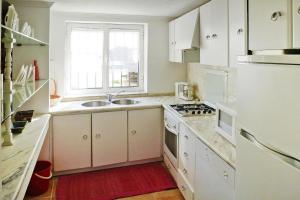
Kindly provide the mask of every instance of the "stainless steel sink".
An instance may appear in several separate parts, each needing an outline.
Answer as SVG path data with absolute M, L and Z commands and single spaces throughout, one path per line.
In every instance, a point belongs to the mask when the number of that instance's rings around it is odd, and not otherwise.
M 111 104 L 109 102 L 101 101 L 90 101 L 88 102 L 82 103 L 81 105 L 85 107 L 98 107 L 105 106 Z
M 114 104 L 123 105 L 127 105 L 138 104 L 139 102 L 140 101 L 136 101 L 131 99 L 119 99 L 117 100 L 113 100 L 112 103 Z

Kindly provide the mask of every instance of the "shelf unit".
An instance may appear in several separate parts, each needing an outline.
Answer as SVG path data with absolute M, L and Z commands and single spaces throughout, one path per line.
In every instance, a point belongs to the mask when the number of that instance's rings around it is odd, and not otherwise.
M 35 37 L 31 37 L 4 25 L 1 23 L 2 39 L 2 43 L 4 44 L 5 58 L 5 69 L 1 72 L 4 74 L 3 89 L 3 114 L 1 122 L 5 126 L 5 130 L 2 134 L 3 141 L 2 145 L 7 146 L 13 145 L 13 141 L 14 137 L 11 132 L 10 129 L 12 121 L 12 116 L 16 111 L 25 110 L 33 110 L 37 113 L 49 113 L 49 47 L 48 43 L 49 39 L 50 9 L 52 2 L 47 1 L 43 2 L 38 2 L 29 0 L 25 2 L 22 0 L 11 0 L 10 2 L 14 5 L 15 9 L 18 14 L 20 21 L 20 26 L 26 22 L 35 30 Z M 19 86 L 13 85 L 13 80 L 23 64 L 27 65 L 32 64 L 33 60 L 37 60 L 39 65 L 40 80 L 33 82 L 28 82 L 23 86 Z

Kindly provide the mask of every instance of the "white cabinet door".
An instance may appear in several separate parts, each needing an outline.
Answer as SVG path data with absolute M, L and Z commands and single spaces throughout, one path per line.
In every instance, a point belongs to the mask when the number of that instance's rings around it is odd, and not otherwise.
M 200 63 L 205 65 L 222 66 L 228 66 L 228 5 L 227 0 L 213 0 L 205 4 L 200 7 Z
M 287 49 L 292 47 L 291 28 L 290 6 L 291 0 L 249 0 L 248 4 L 249 16 L 249 49 L 252 50 L 282 49 Z
M 170 62 L 174 62 L 174 60 L 175 54 L 174 56 L 175 50 L 175 21 L 173 20 L 174 21 L 170 21 L 169 24 L 169 60 Z
M 247 51 L 246 48 L 246 0 L 230 0 L 228 1 L 229 5 L 229 57 L 229 66 L 232 67 L 237 67 L 237 56 L 246 55 Z
M 113 112 L 93 113 L 92 116 L 92 159 L 93 167 L 102 166 L 106 165 L 119 163 L 127 161 L 127 111 L 120 111 L 118 112 Z
M 60 171 L 90 167 L 91 167 L 91 114 L 81 114 L 79 115 L 55 116 L 53 118 L 53 140 L 54 162 L 54 171 Z
M 181 124 L 180 123 L 179 136 L 179 170 L 182 174 L 185 177 L 192 188 L 194 187 L 195 167 L 195 139 L 196 139 L 194 135 L 188 128 Z
M 212 47 L 211 43 L 212 39 L 211 36 L 212 32 L 211 13 L 211 4 L 210 2 L 205 4 L 200 7 L 200 63 L 204 65 L 209 65 L 213 62 Z
M 186 14 L 176 19 L 175 20 L 175 38 L 176 44 L 175 49 L 183 50 L 184 49 L 190 49 L 193 47 L 199 47 L 199 35 L 194 35 L 199 33 L 196 31 L 200 28 L 198 27 L 199 19 L 199 9 L 197 8 Z
M 235 177 L 233 169 L 229 166 L 220 158 L 212 151 L 198 139 L 196 141 L 196 173 L 195 180 L 195 200 L 235 200 L 234 181 Z
M 175 62 L 182 63 L 183 61 L 182 49 L 176 49 L 176 43 L 177 45 L 175 38 L 175 20 L 169 22 L 169 61 L 171 62 Z
M 293 0 L 293 48 L 300 48 L 300 0 Z
M 212 0 L 211 3 L 211 15 L 212 31 L 211 35 L 212 41 L 211 45 L 212 50 L 212 54 L 211 56 L 213 57 L 211 65 L 228 67 L 228 1 L 226 0 Z
M 128 111 L 128 127 L 129 161 L 133 161 L 161 157 L 162 150 L 162 113 L 160 108 L 154 108 L 156 109 L 134 110 Z

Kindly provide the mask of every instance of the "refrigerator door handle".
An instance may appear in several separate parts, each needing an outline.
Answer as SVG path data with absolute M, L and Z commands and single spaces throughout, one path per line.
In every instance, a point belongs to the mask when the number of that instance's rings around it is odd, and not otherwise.
M 300 160 L 281 151 L 274 148 L 268 147 L 270 146 L 265 145 L 257 140 L 253 135 L 249 133 L 244 130 L 241 130 L 240 135 L 242 136 L 254 145 L 264 151 L 268 153 L 270 153 L 277 157 L 286 163 L 300 170 Z

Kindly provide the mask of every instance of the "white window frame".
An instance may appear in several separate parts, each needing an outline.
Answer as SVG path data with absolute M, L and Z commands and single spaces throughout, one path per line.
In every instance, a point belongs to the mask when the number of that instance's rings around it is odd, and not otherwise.
M 84 96 L 89 95 L 93 95 L 109 93 L 113 93 L 121 91 L 124 91 L 129 93 L 146 92 L 145 84 L 145 70 L 146 66 L 144 61 L 146 60 L 145 56 L 147 51 L 144 47 L 145 47 L 145 38 L 146 24 L 132 23 L 113 23 L 99 22 L 95 23 L 83 22 L 75 22 L 71 21 L 66 23 L 67 27 L 66 44 L 65 53 L 66 51 L 65 62 L 65 77 L 66 77 L 64 85 L 65 85 L 65 95 L 78 95 L 76 96 L 82 95 Z M 102 77 L 102 88 L 78 89 L 71 89 L 71 67 L 70 62 L 71 56 L 70 41 L 71 37 L 71 32 L 73 28 L 92 29 L 102 29 L 104 32 L 103 62 Z M 140 31 L 140 42 L 139 47 L 140 49 L 138 75 L 139 85 L 136 87 L 109 87 L 109 30 L 125 30 Z

